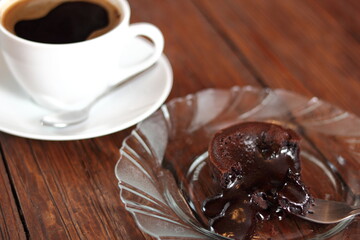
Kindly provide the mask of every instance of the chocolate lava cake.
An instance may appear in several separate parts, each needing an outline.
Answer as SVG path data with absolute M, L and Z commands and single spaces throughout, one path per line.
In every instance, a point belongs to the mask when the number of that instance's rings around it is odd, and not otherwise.
M 209 224 L 213 231 L 230 238 L 239 239 L 251 238 L 254 233 L 256 223 L 276 217 L 281 218 L 288 213 L 305 214 L 313 200 L 301 179 L 300 170 L 299 147 L 300 137 L 292 130 L 274 124 L 261 122 L 246 122 L 229 127 L 216 133 L 209 146 L 209 156 L 208 161 L 214 178 L 222 188 L 222 192 L 205 200 L 203 204 L 204 215 L 209 219 Z

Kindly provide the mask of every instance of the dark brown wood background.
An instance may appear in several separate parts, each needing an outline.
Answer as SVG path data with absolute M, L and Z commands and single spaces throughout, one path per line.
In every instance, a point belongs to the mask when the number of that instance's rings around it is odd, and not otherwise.
M 283 88 L 308 96 L 316 96 L 322 99 L 360 116 L 360 0 L 350 0 L 345 1 L 335 0 L 307 1 L 289 0 L 157 0 L 130 0 L 132 11 L 132 22 L 150 22 L 158 26 L 163 32 L 166 42 L 165 53 L 171 61 L 174 73 L 174 85 L 169 99 L 182 96 L 207 88 L 228 88 L 235 85 L 251 85 L 260 87 Z M 120 200 L 114 168 L 119 156 L 119 149 L 124 138 L 130 133 L 130 129 L 106 136 L 87 140 L 58 142 L 31 140 L 6 134 L 0 133 L 1 158 L 0 163 L 0 239 L 153 239 L 138 230 L 132 218 L 124 209 Z

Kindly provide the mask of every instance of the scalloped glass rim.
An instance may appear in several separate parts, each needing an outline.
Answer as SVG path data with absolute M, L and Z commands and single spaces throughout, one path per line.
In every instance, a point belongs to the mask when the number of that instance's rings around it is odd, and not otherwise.
M 317 177 L 327 185 L 329 190 L 316 190 L 319 197 L 346 201 L 352 204 L 360 205 L 360 182 L 356 169 L 360 169 L 360 119 L 356 116 L 340 109 L 315 97 L 309 98 L 281 89 L 262 89 L 249 86 L 241 87 L 236 86 L 230 89 L 208 89 L 180 98 L 173 99 L 152 115 L 140 123 L 124 141 L 120 150 L 121 156 L 115 168 L 115 174 L 119 181 L 120 197 L 126 208 L 133 216 L 139 228 L 146 233 L 159 239 L 228 239 L 205 229 L 196 214 L 197 205 L 194 193 L 183 186 L 195 190 L 199 188 L 196 182 L 206 156 L 204 149 L 207 143 L 201 143 L 202 139 L 208 139 L 213 133 L 222 128 L 240 121 L 271 121 L 298 130 L 306 140 L 302 157 L 306 163 L 305 167 L 311 168 L 305 172 L 309 179 L 315 174 L 309 173 L 314 166 L 323 171 Z M 348 236 L 352 235 L 355 229 L 360 229 L 360 221 L 351 219 L 314 234 L 296 236 L 291 238 L 326 239 L 340 232 Z M 315 150 L 309 145 L 316 143 Z M 182 160 L 192 158 L 185 164 Z M 356 227 L 349 228 L 350 223 Z M 316 163 L 308 166 L 309 162 Z M 360 234 L 357 230 L 355 234 Z

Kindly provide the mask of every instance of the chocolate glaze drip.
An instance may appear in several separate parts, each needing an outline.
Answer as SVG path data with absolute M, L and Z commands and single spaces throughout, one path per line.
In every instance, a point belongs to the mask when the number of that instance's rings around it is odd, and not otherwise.
M 300 137 L 293 131 L 271 123 L 249 122 L 232 126 L 216 133 L 209 146 L 209 164 L 215 177 L 223 190 L 219 195 L 208 198 L 203 204 L 204 215 L 209 219 L 209 224 L 214 231 L 224 236 L 236 239 L 249 239 L 254 233 L 256 222 L 268 220 L 273 216 L 281 217 L 288 213 L 305 214 L 312 201 L 307 189 L 302 182 L 300 176 L 299 145 Z

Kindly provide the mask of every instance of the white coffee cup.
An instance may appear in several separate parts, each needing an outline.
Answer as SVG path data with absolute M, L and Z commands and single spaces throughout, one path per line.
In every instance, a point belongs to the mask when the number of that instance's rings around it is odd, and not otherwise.
M 121 22 L 110 31 L 96 38 L 80 42 L 61 44 L 49 44 L 30 41 L 19 37 L 7 30 L 4 26 L 0 23 L 0 48 L 8 67 L 17 81 L 32 98 L 40 105 L 47 108 L 61 110 L 73 110 L 83 108 L 106 89 L 125 80 L 129 77 L 144 70 L 154 64 L 160 58 L 164 45 L 163 36 L 158 28 L 148 23 L 140 23 L 129 25 L 130 13 L 130 8 L 126 0 L 109 0 L 119 11 L 121 15 Z M 135 37 L 145 36 L 153 42 L 154 50 L 151 56 L 147 57 L 141 62 L 130 66 L 122 67 L 120 62 L 124 62 L 124 49 Z M 0 5 L 0 22 L 2 22 L 3 11 L 19 0 L 1 0 Z

